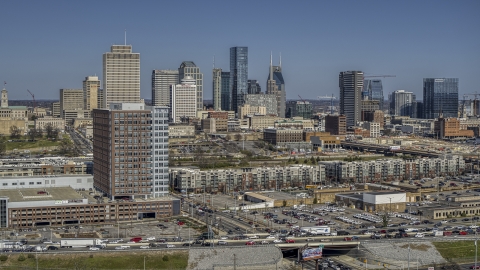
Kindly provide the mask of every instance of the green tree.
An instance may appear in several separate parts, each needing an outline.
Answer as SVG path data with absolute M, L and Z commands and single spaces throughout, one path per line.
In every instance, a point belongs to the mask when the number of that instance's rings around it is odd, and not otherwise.
M 66 154 L 72 154 L 75 152 L 74 149 L 74 145 L 70 139 L 67 138 L 69 137 L 64 137 L 60 143 L 59 145 L 59 149 L 61 153 L 65 155 Z
M 14 125 L 10 127 L 10 138 L 15 139 L 19 139 L 21 136 L 21 130 L 16 126 Z
M 318 204 L 318 200 L 316 196 L 313 201 L 314 206 L 316 204 Z
M 282 203 L 283 207 L 286 207 L 287 203 L 288 202 L 284 199 Z
M 386 212 L 381 216 L 382 218 L 382 224 L 384 228 L 385 226 L 385 229 L 388 225 L 388 223 L 389 217 L 388 212 Z

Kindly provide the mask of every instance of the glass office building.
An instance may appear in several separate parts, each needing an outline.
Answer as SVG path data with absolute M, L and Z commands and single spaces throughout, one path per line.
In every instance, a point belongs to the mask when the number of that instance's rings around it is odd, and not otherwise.
M 231 110 L 238 114 L 238 107 L 243 105 L 243 99 L 248 90 L 248 47 L 230 47 L 230 80 L 231 106 Z
M 384 110 L 384 101 L 383 88 L 382 81 L 380 80 L 364 80 L 364 90 L 365 95 L 367 95 L 369 100 L 378 100 L 379 102 L 379 108 L 380 110 Z
M 423 115 L 425 119 L 432 119 L 440 117 L 439 116 L 441 112 L 445 118 L 452 117 L 458 117 L 458 90 L 459 78 L 424 78 L 423 83 Z
M 222 70 L 221 75 L 221 110 L 226 111 L 230 111 L 231 109 L 231 102 L 230 83 L 230 72 L 223 72 Z

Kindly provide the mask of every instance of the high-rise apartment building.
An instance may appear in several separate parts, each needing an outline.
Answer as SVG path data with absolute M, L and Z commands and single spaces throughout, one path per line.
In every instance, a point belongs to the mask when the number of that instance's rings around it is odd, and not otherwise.
M 238 107 L 243 105 L 244 101 L 244 95 L 247 94 L 248 88 L 248 47 L 230 47 L 230 78 L 229 85 L 230 83 L 231 103 L 231 110 L 238 114 Z
M 346 133 L 347 127 L 346 123 L 347 119 L 344 115 L 329 115 L 325 116 L 325 132 L 330 132 L 330 134 L 335 135 L 345 135 Z
M 412 118 L 417 118 L 416 113 L 414 116 L 414 112 L 416 112 L 416 98 L 413 92 L 409 92 L 404 90 L 395 90 L 391 95 L 390 107 L 390 111 L 392 115 L 403 116 L 409 116 Z
M 98 98 L 100 86 L 100 81 L 97 76 L 87 76 L 83 82 L 83 100 L 84 110 L 91 111 L 98 108 Z
M 108 108 L 110 103 L 135 103 L 140 102 L 140 53 L 132 53 L 132 45 L 111 45 L 111 51 L 103 54 L 103 108 Z
M 365 94 L 368 98 L 370 100 L 378 100 L 379 104 L 380 110 L 384 110 L 384 98 L 382 81 L 380 80 L 364 80 L 363 90 Z
M 231 101 L 230 82 L 230 72 L 223 72 L 222 70 L 221 75 L 221 110 L 226 111 L 232 110 L 231 109 Z
M 181 84 L 171 85 L 171 90 L 170 95 L 171 99 L 170 104 L 170 119 L 172 123 L 177 123 L 182 122 L 182 119 L 194 118 L 196 117 L 198 108 L 197 107 L 198 103 L 196 97 L 197 99 L 197 89 L 195 84 L 196 80 L 190 76 L 187 76 L 182 79 Z
M 340 114 L 345 115 L 347 128 L 354 126 L 361 120 L 361 100 L 363 85 L 363 72 L 359 71 L 346 71 L 344 72 L 340 72 L 339 77 L 340 99 Z
M 256 80 L 248 80 L 248 88 L 247 93 L 250 94 L 260 94 L 261 92 L 261 87 L 258 81 Z
M 266 114 L 271 116 L 273 115 L 277 116 L 277 99 L 276 95 L 272 94 L 246 94 L 244 97 L 245 102 L 243 103 L 252 106 L 266 107 Z
M 82 89 L 60 89 L 60 114 L 62 118 L 65 118 L 65 111 L 70 110 L 83 110 L 84 106 L 84 94 Z
M 152 105 L 157 106 L 169 106 L 170 102 L 170 86 L 173 85 L 178 84 L 179 80 L 179 70 L 152 70 Z
M 447 118 L 452 117 L 458 117 L 458 102 L 459 80 L 458 78 L 423 78 L 423 108 L 424 112 L 423 114 L 424 118 L 429 119 L 438 118 L 441 112 L 443 113 L 443 117 Z
M 169 195 L 168 182 L 168 108 L 161 106 L 146 106 L 142 103 L 122 103 L 118 104 L 112 103 L 108 109 L 94 109 L 93 114 L 94 184 L 95 188 L 100 190 L 113 200 L 126 197 L 133 199 L 140 197 L 144 199 L 162 197 Z
M 183 79 L 188 76 L 192 77 L 195 81 L 196 89 L 197 89 L 196 98 L 196 102 L 197 102 L 196 106 L 197 110 L 202 110 L 203 108 L 203 73 L 200 72 L 200 68 L 196 66 L 194 62 L 190 61 L 184 61 L 180 66 L 179 70 L 178 68 L 179 73 L 179 77 L 178 83 L 182 84 L 182 79 Z
M 213 81 L 212 85 L 213 99 L 213 109 L 217 111 L 222 109 L 222 105 L 221 101 L 222 95 L 222 69 L 217 68 L 213 68 Z

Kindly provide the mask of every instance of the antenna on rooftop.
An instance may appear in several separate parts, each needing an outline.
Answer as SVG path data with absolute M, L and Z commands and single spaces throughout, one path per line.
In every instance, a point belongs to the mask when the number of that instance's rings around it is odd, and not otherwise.
M 213 57 L 213 70 L 215 67 L 215 54 Z
M 124 40 L 126 46 L 126 37 L 127 39 L 126 28 L 124 34 Z

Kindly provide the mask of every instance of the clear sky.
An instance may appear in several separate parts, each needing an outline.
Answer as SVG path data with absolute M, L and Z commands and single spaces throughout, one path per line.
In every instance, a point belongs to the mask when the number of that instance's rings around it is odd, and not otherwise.
M 27 89 L 33 92 L 37 99 L 59 99 L 59 88 L 81 88 L 83 78 L 96 74 L 102 78 L 102 54 L 110 50 L 110 44 L 124 44 L 124 29 L 127 29 L 127 43 L 132 45 L 134 52 L 141 53 L 141 97 L 151 99 L 151 70 L 156 69 L 177 69 L 182 61 L 194 61 L 204 74 L 204 99 L 211 99 L 212 59 L 215 54 L 216 67 L 229 71 L 229 48 L 233 46 L 249 46 L 249 78 L 259 80 L 263 91 L 265 87 L 271 50 L 274 55 L 274 63 L 278 63 L 278 54 L 282 53 L 282 65 L 288 99 L 297 99 L 299 94 L 308 100 L 320 95 L 338 94 L 338 72 L 350 70 L 361 70 L 368 74 L 396 75 L 396 78 L 383 78 L 385 98 L 389 92 L 400 89 L 416 92 L 418 99 L 422 99 L 422 79 L 426 77 L 458 77 L 460 81 L 460 94 L 480 91 L 478 80 L 480 73 L 480 0 L 425 1 L 398 1 L 269 1 L 265 0 L 219 1 L 106 1 L 25 1 L 1 1 L 0 52 L 0 81 L 6 81 L 10 99 L 30 99 Z

